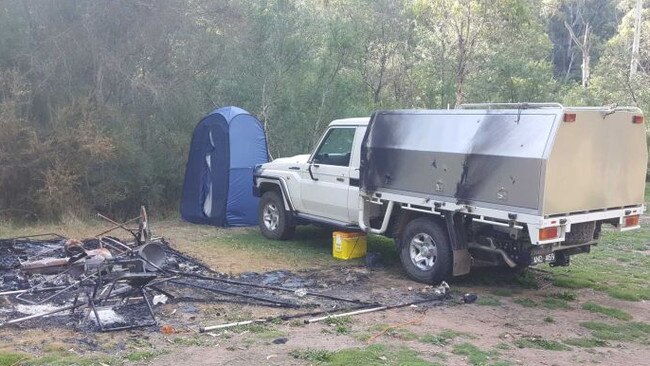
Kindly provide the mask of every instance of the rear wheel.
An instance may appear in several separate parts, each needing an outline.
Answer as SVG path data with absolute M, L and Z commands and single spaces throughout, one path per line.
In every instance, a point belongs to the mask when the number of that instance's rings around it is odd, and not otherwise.
M 275 240 L 286 240 L 291 238 L 295 231 L 291 215 L 284 208 L 284 203 L 280 194 L 274 191 L 267 191 L 261 198 L 258 211 L 258 223 L 261 233 L 267 238 Z
M 452 260 L 452 252 L 449 238 L 445 228 L 437 221 L 431 218 L 425 217 L 420 217 L 409 222 L 404 229 L 400 237 L 400 257 L 402 265 L 410 277 L 417 281 L 427 283 L 438 283 L 447 278 L 451 272 Z

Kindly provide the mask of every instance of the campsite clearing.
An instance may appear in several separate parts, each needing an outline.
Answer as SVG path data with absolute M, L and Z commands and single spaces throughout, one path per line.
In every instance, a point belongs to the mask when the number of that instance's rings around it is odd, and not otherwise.
M 362 360 L 362 364 L 395 365 L 408 363 L 426 365 L 537 364 L 562 365 L 606 363 L 615 359 L 617 363 L 640 364 L 650 356 L 650 310 L 647 284 L 650 280 L 647 270 L 650 259 L 650 227 L 645 219 L 641 231 L 624 234 L 607 231 L 602 244 L 589 255 L 581 256 L 568 268 L 530 270 L 519 276 L 478 272 L 450 283 L 454 299 L 448 305 L 430 308 L 406 308 L 345 318 L 335 321 L 306 325 L 300 320 L 256 324 L 202 334 L 197 333 L 199 325 L 210 325 L 274 315 L 278 309 L 220 304 L 161 305 L 156 310 L 161 324 L 175 324 L 171 335 L 148 329 L 119 333 L 78 332 L 68 328 L 26 329 L 13 327 L 2 331 L 0 353 L 0 365 L 26 364 L 51 365 L 117 365 L 127 363 L 161 365 L 183 359 L 188 364 L 213 364 L 342 365 L 351 359 Z M 348 291 L 348 296 L 366 296 L 387 299 L 406 291 L 421 291 L 425 286 L 411 281 L 401 272 L 391 241 L 375 237 L 369 239 L 369 251 L 381 253 L 384 269 L 366 271 L 362 260 L 338 261 L 331 257 L 331 236 L 329 231 L 312 227 L 302 228 L 293 242 L 266 241 L 255 229 L 216 229 L 169 220 L 153 223 L 156 233 L 169 239 L 175 248 L 202 260 L 217 270 L 233 274 L 252 271 L 260 273 L 289 268 L 300 275 L 317 277 L 328 283 L 354 284 L 354 291 Z M 2 227 L 3 236 L 52 231 L 71 233 L 81 238 L 96 233 L 101 225 L 73 224 L 24 228 Z M 478 293 L 479 300 L 474 304 L 459 304 L 460 298 L 466 292 Z M 614 314 L 609 309 L 621 310 Z

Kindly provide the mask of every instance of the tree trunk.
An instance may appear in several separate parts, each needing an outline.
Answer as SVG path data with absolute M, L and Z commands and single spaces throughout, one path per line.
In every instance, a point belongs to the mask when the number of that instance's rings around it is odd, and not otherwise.
M 642 4 L 643 0 L 637 0 L 635 8 L 635 22 L 634 35 L 632 47 L 630 69 L 630 78 L 634 77 L 637 71 L 638 67 L 639 54 L 640 40 L 641 27 L 642 13 Z
M 591 30 L 589 22 L 585 26 L 584 35 L 581 50 L 582 48 L 582 85 L 585 89 L 589 85 L 590 72 L 590 42 L 589 38 Z
M 464 83 L 466 78 L 466 74 L 467 52 L 465 44 L 465 39 L 459 34 L 458 41 L 458 55 L 456 71 L 456 97 L 455 106 L 458 107 L 464 102 Z
M 589 22 L 585 23 L 585 27 L 582 41 L 576 36 L 571 25 L 570 25 L 565 21 L 565 26 L 574 42 L 580 49 L 582 52 L 582 63 L 581 67 L 582 71 L 582 86 L 586 88 L 589 84 L 590 72 L 590 39 L 591 27 Z

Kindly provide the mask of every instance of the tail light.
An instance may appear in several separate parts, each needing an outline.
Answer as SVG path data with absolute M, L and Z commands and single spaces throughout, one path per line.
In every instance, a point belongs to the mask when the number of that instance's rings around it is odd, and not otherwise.
M 640 220 L 640 216 L 638 215 L 631 215 L 633 216 L 628 216 L 624 217 L 623 223 L 623 227 L 627 228 L 628 227 L 634 227 L 639 225 Z
M 576 114 L 574 113 L 565 113 L 563 119 L 564 122 L 575 122 L 576 118 Z
M 549 227 L 540 229 L 539 234 L 539 239 L 540 241 L 544 241 L 558 238 L 559 236 L 560 231 L 558 226 L 553 226 L 555 227 Z
M 643 124 L 644 122 L 644 116 L 640 115 L 637 115 L 633 116 L 633 123 L 636 124 Z

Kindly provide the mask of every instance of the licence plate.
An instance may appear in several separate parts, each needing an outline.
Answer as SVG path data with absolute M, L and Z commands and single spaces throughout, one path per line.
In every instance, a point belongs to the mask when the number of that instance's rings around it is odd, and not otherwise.
M 555 257 L 555 253 L 548 253 L 550 254 L 542 255 L 536 255 L 532 257 L 532 264 L 534 265 L 544 263 L 550 263 L 555 262 L 556 258 Z

